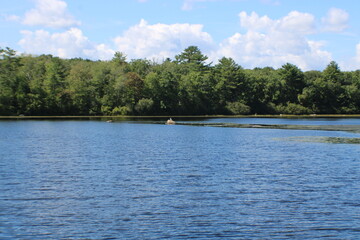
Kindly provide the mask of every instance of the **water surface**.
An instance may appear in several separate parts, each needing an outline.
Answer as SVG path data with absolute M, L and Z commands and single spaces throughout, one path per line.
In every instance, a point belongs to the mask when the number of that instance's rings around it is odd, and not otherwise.
M 357 239 L 360 235 L 360 146 L 352 144 L 339 144 L 278 140 L 297 137 L 358 137 L 358 134 L 343 132 L 202 127 L 124 122 L 107 123 L 102 121 L 30 121 L 0 121 L 0 239 L 220 239 Z M 281 124 L 282 119 L 260 119 L 265 124 Z M 338 124 L 347 124 L 347 120 L 337 120 Z M 212 119 L 208 121 L 224 122 L 225 119 Z M 359 120 L 353 119 L 350 124 L 360 124 Z M 242 123 L 243 119 L 231 119 Z M 246 119 L 252 123 L 257 123 L 250 119 Z

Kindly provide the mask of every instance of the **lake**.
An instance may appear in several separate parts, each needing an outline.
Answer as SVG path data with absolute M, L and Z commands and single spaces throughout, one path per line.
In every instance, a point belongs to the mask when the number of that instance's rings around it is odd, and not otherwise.
M 340 144 L 306 141 L 296 141 L 297 138 L 330 137 L 357 138 L 359 134 L 348 132 L 334 131 L 229 128 L 156 124 L 145 121 L 116 121 L 109 123 L 99 120 L 0 120 L 0 239 L 191 239 L 359 239 L 360 232 L 360 144 Z M 240 123 L 330 125 L 360 124 L 359 118 L 341 119 L 224 118 L 202 120 L 206 122 L 229 122 Z

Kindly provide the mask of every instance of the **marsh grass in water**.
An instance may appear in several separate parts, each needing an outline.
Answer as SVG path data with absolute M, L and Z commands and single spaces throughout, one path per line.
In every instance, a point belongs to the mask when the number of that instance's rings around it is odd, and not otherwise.
M 309 130 L 330 131 L 343 131 L 356 133 L 360 133 L 360 125 L 305 125 L 283 124 L 250 124 L 228 123 L 218 123 L 198 122 L 177 122 L 178 125 L 202 126 L 209 127 L 214 127 L 237 128 L 257 128 L 270 129 L 305 130 Z
M 288 141 L 308 142 L 324 143 L 339 144 L 360 144 L 360 138 L 356 138 L 338 137 L 327 137 L 309 136 L 305 136 L 307 137 L 302 136 L 301 137 L 297 137 L 279 138 L 275 138 L 275 140 Z

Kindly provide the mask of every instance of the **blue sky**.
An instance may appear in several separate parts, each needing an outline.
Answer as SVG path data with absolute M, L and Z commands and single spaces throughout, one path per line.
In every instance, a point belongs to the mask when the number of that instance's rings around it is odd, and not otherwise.
M 64 58 L 82 57 L 83 58 L 109 60 L 117 50 L 125 53 L 129 59 L 144 58 L 157 61 L 161 61 L 167 57 L 172 58 L 190 45 L 196 45 L 215 63 L 223 56 L 232 58 L 244 68 L 249 68 L 270 66 L 276 68 L 288 62 L 295 64 L 304 70 L 323 70 L 331 60 L 336 61 L 343 70 L 360 70 L 360 2 L 356 0 L 103 0 L 14 0 L 12 1 L 2 1 L 0 12 L 0 47 L 10 47 L 22 53 L 35 54 L 50 54 Z

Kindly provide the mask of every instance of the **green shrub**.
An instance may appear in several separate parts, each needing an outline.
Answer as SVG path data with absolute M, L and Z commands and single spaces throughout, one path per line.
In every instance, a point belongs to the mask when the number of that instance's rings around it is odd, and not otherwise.
M 299 104 L 291 103 L 288 102 L 286 105 L 280 104 L 281 105 L 277 105 L 273 103 L 269 103 L 267 106 L 267 112 L 271 113 L 272 114 L 285 114 L 298 115 L 302 115 L 314 113 L 312 110 Z
M 101 111 L 103 115 L 110 115 L 112 113 L 111 108 L 110 106 L 101 106 Z
M 301 115 L 306 114 L 310 114 L 311 112 L 311 110 L 299 104 L 292 103 L 288 103 L 286 107 L 285 108 L 285 113 L 288 114 Z
M 135 105 L 135 109 L 138 114 L 143 115 L 150 113 L 152 109 L 154 102 L 152 99 L 144 98 L 143 98 L 138 101 L 139 102 Z
M 112 115 L 127 115 L 131 114 L 131 110 L 130 108 L 126 106 L 121 106 L 123 107 L 115 107 L 112 111 Z
M 251 108 L 247 105 L 241 102 L 228 102 L 226 105 L 226 109 L 232 114 L 236 115 L 249 114 L 251 112 Z

